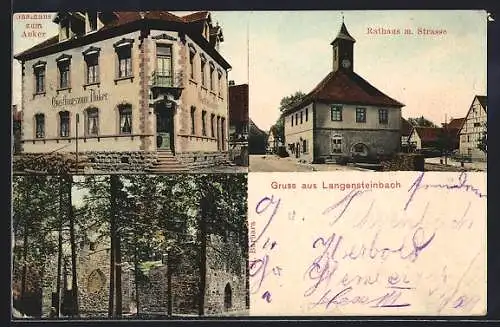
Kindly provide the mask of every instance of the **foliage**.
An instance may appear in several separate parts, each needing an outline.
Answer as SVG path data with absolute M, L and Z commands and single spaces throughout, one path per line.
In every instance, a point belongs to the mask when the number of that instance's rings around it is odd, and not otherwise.
M 414 126 L 421 127 L 438 127 L 438 126 L 428 119 L 423 116 L 415 118 L 408 118 L 408 122 Z
M 298 103 L 306 94 L 301 91 L 296 91 L 296 92 L 288 96 L 283 97 L 280 102 L 280 106 L 279 108 L 281 112 L 293 105 Z

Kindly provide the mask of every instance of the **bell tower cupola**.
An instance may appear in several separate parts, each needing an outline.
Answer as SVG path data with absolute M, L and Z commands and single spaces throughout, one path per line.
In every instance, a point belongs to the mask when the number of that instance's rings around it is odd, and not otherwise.
M 333 71 L 343 70 L 348 71 L 353 71 L 353 50 L 355 39 L 350 35 L 344 22 L 344 17 L 342 17 L 342 24 L 339 32 L 335 39 L 331 42 L 333 53 Z

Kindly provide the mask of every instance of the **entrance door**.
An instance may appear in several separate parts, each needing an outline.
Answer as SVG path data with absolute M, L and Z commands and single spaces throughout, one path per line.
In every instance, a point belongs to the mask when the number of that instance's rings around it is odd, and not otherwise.
M 174 139 L 173 134 L 174 130 L 173 117 L 173 113 L 172 109 L 168 109 L 164 106 L 160 106 L 156 112 L 157 132 L 157 150 L 170 150 L 174 153 Z

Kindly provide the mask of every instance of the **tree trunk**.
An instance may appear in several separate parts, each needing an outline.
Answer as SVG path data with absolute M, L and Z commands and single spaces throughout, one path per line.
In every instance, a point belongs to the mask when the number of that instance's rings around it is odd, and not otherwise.
M 56 316 L 60 318 L 61 308 L 61 297 L 62 299 L 61 292 L 61 278 L 63 250 L 62 248 L 63 242 L 62 230 L 63 228 L 63 218 L 64 213 L 63 200 L 63 181 L 61 178 L 59 181 L 59 220 L 58 243 L 58 251 L 56 283 L 57 303 L 56 312 Z
M 167 314 L 170 318 L 172 315 L 172 267 L 171 262 L 170 253 L 167 253 Z
M 112 175 L 110 175 L 110 279 L 109 296 L 108 317 L 114 317 L 115 289 L 115 256 L 116 252 L 115 247 L 116 221 L 116 202 L 114 189 L 114 180 Z
M 115 248 L 116 252 L 115 257 L 116 264 L 115 271 L 115 282 L 116 312 L 116 317 L 122 317 L 122 290 L 121 267 L 121 249 L 120 234 L 118 229 L 115 238 Z
M 138 251 L 136 247 L 134 255 L 134 275 L 135 283 L 134 281 L 135 289 L 135 300 L 136 304 L 137 316 L 139 315 L 140 302 L 139 301 L 139 264 Z
M 73 312 L 74 316 L 79 317 L 79 307 L 78 294 L 77 271 L 77 255 L 76 251 L 75 228 L 75 219 L 73 207 L 72 202 L 71 187 L 72 189 L 72 178 L 70 175 L 67 179 L 68 193 L 69 199 L 68 203 L 69 209 L 70 237 L 72 274 L 72 283 L 73 305 Z
M 199 293 L 198 314 L 203 317 L 204 313 L 205 300 L 206 282 L 206 258 L 207 236 L 207 228 L 206 221 L 208 213 L 208 199 L 203 195 L 201 201 L 201 216 L 199 219 L 199 232 L 198 232 L 200 248 L 199 269 L 200 274 L 199 287 Z

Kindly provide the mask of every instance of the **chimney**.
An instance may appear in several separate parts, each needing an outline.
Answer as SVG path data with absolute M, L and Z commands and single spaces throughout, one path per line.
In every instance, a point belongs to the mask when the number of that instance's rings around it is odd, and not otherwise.
M 234 86 L 235 84 L 234 80 L 230 80 L 229 82 L 229 86 Z

